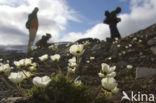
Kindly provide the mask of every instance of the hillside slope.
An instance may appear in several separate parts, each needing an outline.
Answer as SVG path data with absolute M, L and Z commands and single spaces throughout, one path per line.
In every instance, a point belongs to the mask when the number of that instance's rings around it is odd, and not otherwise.
M 76 42 L 81 42 L 81 43 L 89 40 L 90 42 L 91 43 L 86 46 L 85 47 L 85 51 L 82 57 L 81 62 L 79 68 L 80 68 L 75 77 L 80 76 L 80 78 L 85 85 L 88 85 L 91 91 L 94 92 L 100 84 L 101 79 L 98 76 L 99 71 L 100 73 L 101 67 L 101 63 L 106 63 L 110 65 L 114 65 L 117 66 L 116 70 L 117 74 L 116 79 L 118 82 L 120 90 L 119 94 L 115 96 L 110 100 L 107 101 L 107 103 L 121 103 L 122 91 L 126 91 L 128 94 L 132 91 L 137 92 L 147 93 L 151 93 L 156 94 L 156 75 L 145 77 L 141 79 L 135 79 L 136 77 L 136 68 L 148 68 L 146 69 L 152 68 L 156 69 L 156 24 L 154 24 L 154 25 L 123 38 L 120 40 L 113 41 L 109 39 L 108 41 L 101 41 L 97 39 L 83 39 Z M 67 69 L 68 59 L 72 58 L 72 56 L 69 52 L 69 49 L 72 44 L 67 45 L 69 46 L 63 45 L 59 46 L 59 47 L 57 52 L 53 52 L 47 49 L 42 49 L 36 50 L 31 53 L 27 54 L 17 54 L 1 55 L 0 58 L 3 58 L 3 62 L 7 61 L 5 60 L 10 60 L 10 64 L 14 65 L 12 61 L 21 59 L 27 57 L 34 57 L 34 62 L 36 62 L 40 64 L 38 71 L 39 75 L 43 75 L 52 73 L 53 72 L 57 72 L 56 65 L 52 64 L 49 63 L 52 61 L 47 61 L 50 65 L 50 67 L 43 64 L 38 60 L 38 57 L 44 54 L 49 54 L 49 56 L 55 53 L 59 54 L 61 55 L 61 59 L 59 63 L 59 65 L 63 71 L 64 75 L 65 74 Z M 7 91 L 8 88 L 5 87 L 1 81 L 0 84 L 0 92 L 3 91 Z M 104 101 L 100 95 L 99 96 L 97 100 L 97 103 L 103 103 L 103 100 Z M 0 98 L 2 98 L 13 95 L 13 93 L 10 93 L 10 95 L 8 94 L 4 96 L 0 96 Z M 134 67 L 131 69 L 127 69 L 127 65 L 131 65 Z M 95 57 L 95 59 L 90 61 L 90 57 Z M 26 87 L 30 85 L 32 84 L 30 84 L 26 86 Z

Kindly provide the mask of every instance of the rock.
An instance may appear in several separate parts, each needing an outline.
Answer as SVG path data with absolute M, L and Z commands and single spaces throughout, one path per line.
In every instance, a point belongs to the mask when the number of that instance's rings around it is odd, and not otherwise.
M 156 45 L 156 37 L 155 37 L 151 39 L 146 43 L 150 46 L 155 45 Z
M 100 40 L 96 38 L 95 39 L 91 38 L 82 38 L 84 39 L 80 39 L 75 42 L 82 44 L 81 43 L 88 41 L 91 42 L 100 42 Z
M 136 70 L 136 79 L 141 78 L 148 77 L 149 76 L 156 75 L 156 69 L 149 68 L 143 67 L 137 67 Z
M 127 66 L 129 63 L 125 61 L 118 61 L 117 64 L 119 66 Z
M 10 97 L 6 98 L 3 98 L 0 102 L 1 103 L 14 103 L 18 102 L 21 103 L 18 101 L 22 101 L 27 100 L 25 98 L 21 97 Z
M 10 95 L 10 91 L 0 91 L 0 97 L 3 96 L 1 97 L 6 97 Z
M 155 56 L 156 54 L 156 46 L 151 47 L 150 49 Z
M 118 54 L 120 50 L 121 49 L 116 46 L 116 45 L 112 45 L 110 49 L 110 52 L 113 58 L 119 57 L 118 56 Z
M 115 40 L 111 38 L 106 38 L 106 41 L 109 42 L 113 42 Z
M 91 48 L 92 53 L 93 52 L 101 49 L 101 45 L 97 44 L 95 45 Z

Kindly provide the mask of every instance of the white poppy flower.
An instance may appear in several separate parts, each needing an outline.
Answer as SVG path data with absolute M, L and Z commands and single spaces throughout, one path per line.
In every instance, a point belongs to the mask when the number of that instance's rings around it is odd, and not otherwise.
M 118 48 L 122 46 L 120 45 L 119 43 L 117 46 Z
M 94 60 L 96 58 L 94 57 L 90 57 L 90 60 Z
M 39 56 L 40 61 L 44 62 L 48 59 L 48 55 L 46 54 L 44 55 L 40 57 Z
M 69 61 L 68 66 L 71 67 L 77 67 L 77 63 L 71 63 L 73 62 L 70 63 Z
M 20 67 L 22 66 L 19 61 L 14 61 L 14 65 L 19 68 Z
M 57 51 L 58 47 L 58 45 L 54 44 L 53 44 L 48 47 L 48 48 L 54 51 Z
M 76 63 L 76 57 L 72 57 L 74 58 L 68 60 L 69 63 Z
M 116 66 L 111 67 L 107 64 L 106 63 L 102 63 L 101 66 L 102 66 L 102 70 L 101 68 L 102 72 L 110 73 L 115 71 L 114 70 L 116 69 Z
M 9 80 L 16 84 L 17 83 L 19 83 L 23 81 L 24 79 L 24 77 L 22 73 L 18 72 L 12 72 L 8 78 Z
M 9 64 L 2 64 L 0 67 L 0 72 L 2 72 L 7 73 L 11 71 L 11 68 Z
M 2 60 L 4 59 L 0 59 L 0 62 L 4 61 Z
M 111 60 L 113 58 L 109 57 L 108 60 Z
M 25 65 L 25 59 L 21 59 L 20 61 L 19 59 L 19 63 L 23 66 Z
M 60 58 L 60 55 L 58 54 L 56 54 L 50 57 L 53 62 L 58 62 Z
M 124 47 L 127 49 L 130 47 L 126 46 Z
M 133 41 L 136 41 L 138 39 L 135 37 L 134 36 Z
M 45 87 L 49 84 L 51 80 L 50 77 L 46 76 L 42 76 L 44 77 L 34 77 L 33 80 L 33 84 L 37 87 Z
M 129 44 L 129 47 L 132 47 L 132 44 Z
M 68 67 L 68 73 L 71 74 L 75 73 L 76 68 L 72 68 Z
M 143 40 L 139 40 L 140 44 L 142 41 Z
M 76 86 L 81 86 L 82 85 L 82 81 L 80 80 L 75 80 L 74 83 Z
M 117 83 L 115 79 L 113 78 L 103 78 L 101 81 L 101 83 L 103 87 L 104 88 L 109 90 L 113 90 L 117 85 Z
M 104 74 L 100 72 L 99 74 L 98 72 L 98 76 L 101 78 L 104 78 L 106 76 Z
M 107 77 L 112 77 L 113 79 L 116 75 L 116 72 L 112 72 L 108 74 L 107 73 Z
M 37 65 L 39 64 L 35 63 L 30 64 L 33 65 L 29 67 L 29 70 L 32 71 L 36 71 L 37 69 Z
M 88 61 L 87 59 L 86 63 L 90 63 L 89 59 Z
M 127 69 L 132 69 L 134 67 L 131 65 L 127 65 Z
M 24 62 L 24 65 L 27 66 L 31 65 L 32 63 L 32 59 L 30 59 L 26 58 Z
M 31 71 L 36 71 L 38 69 L 34 66 L 30 66 L 29 69 Z
M 115 94 L 119 92 L 119 88 L 116 87 L 112 90 L 110 91 Z
M 71 54 L 73 54 L 75 56 L 81 56 L 84 52 L 84 46 L 81 44 L 74 44 L 76 45 L 72 45 L 69 50 Z
M 31 65 L 35 67 L 39 66 L 38 65 L 37 63 L 32 63 Z

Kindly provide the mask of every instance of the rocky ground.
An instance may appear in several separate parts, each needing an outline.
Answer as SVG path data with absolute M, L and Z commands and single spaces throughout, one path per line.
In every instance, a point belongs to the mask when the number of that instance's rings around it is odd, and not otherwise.
M 98 77 L 98 73 L 100 72 L 101 67 L 101 63 L 106 63 L 110 65 L 116 65 L 117 67 L 116 71 L 117 73 L 116 79 L 118 82 L 118 87 L 120 88 L 120 92 L 112 98 L 109 100 L 105 101 L 101 95 L 99 95 L 97 99 L 97 103 L 110 103 L 121 103 L 122 93 L 122 91 L 126 91 L 129 95 L 132 90 L 136 93 L 140 92 L 143 93 L 151 94 L 151 93 L 156 95 L 156 75 L 151 75 L 141 78 L 136 78 L 136 68 L 144 68 L 149 69 L 151 68 L 156 69 L 156 24 L 154 24 L 154 25 L 123 38 L 117 41 L 112 41 L 114 40 L 107 39 L 107 41 L 101 41 L 97 39 L 82 39 L 76 42 L 82 43 L 87 40 L 91 41 L 89 45 L 85 46 L 85 52 L 82 57 L 81 63 L 79 68 L 79 72 L 77 72 L 76 76 L 80 76 L 80 78 L 84 84 L 89 86 L 90 90 L 93 92 L 97 89 L 100 84 L 100 80 L 102 80 Z M 41 50 L 36 50 L 31 53 L 27 54 L 10 54 L 0 55 L 0 58 L 3 58 L 3 61 L 9 60 L 12 65 L 14 60 L 19 60 L 26 57 L 34 57 L 34 61 L 39 63 L 40 65 L 37 72 L 39 73 L 39 75 L 51 74 L 52 72 L 57 73 L 57 66 L 49 61 L 48 60 L 48 65 L 45 65 L 38 60 L 38 57 L 46 53 L 50 55 L 51 55 L 55 53 L 47 49 L 39 49 Z M 61 59 L 59 63 L 59 64 L 65 75 L 67 68 L 68 61 L 72 56 L 69 52 L 70 44 L 69 46 L 63 45 L 61 45 L 56 53 L 60 54 L 61 55 Z M 18 95 L 16 92 L 12 91 L 5 86 L 0 79 L 0 100 L 1 100 L 7 97 L 17 97 Z M 31 87 L 32 83 L 28 81 L 27 85 L 22 86 L 25 88 Z M 132 69 L 128 69 L 126 65 L 132 65 L 133 67 Z M 95 57 L 95 59 L 94 60 L 90 60 L 90 57 Z M 127 101 L 123 101 L 123 103 L 128 103 Z M 87 63 L 87 61 L 90 61 L 90 63 Z M 155 100 L 156 102 L 156 98 L 155 96 Z M 1 103 L 5 103 L 4 101 Z M 12 102 L 7 102 L 10 103 Z

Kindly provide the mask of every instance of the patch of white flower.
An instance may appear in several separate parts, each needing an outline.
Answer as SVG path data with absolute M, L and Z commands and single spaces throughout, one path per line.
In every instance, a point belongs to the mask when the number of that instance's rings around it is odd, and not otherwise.
M 0 62 L 4 61 L 2 60 L 4 59 L 0 59 Z
M 82 85 L 82 81 L 77 79 L 81 78 L 78 76 L 74 81 L 75 86 L 81 86 Z
M 22 82 L 25 78 L 25 76 L 20 72 L 11 72 L 8 78 L 9 80 L 16 84 Z
M 130 48 L 128 47 L 130 46 L 125 46 L 126 49 Z
M 1 64 L 0 67 L 0 74 L 2 72 L 7 73 L 11 71 L 11 68 L 9 64 Z
M 96 58 L 94 57 L 90 57 L 90 60 L 94 60 Z
M 103 78 L 101 81 L 102 87 L 108 90 L 112 90 L 116 88 L 118 84 L 117 83 L 115 79 L 113 78 Z
M 77 57 L 81 56 L 84 52 L 84 46 L 81 44 L 75 44 L 71 46 L 69 50 L 71 54 L 72 54 Z
M 48 48 L 53 51 L 57 51 L 58 49 L 58 45 L 54 44 L 53 44 L 48 47 Z
M 131 65 L 127 65 L 127 69 L 132 69 L 134 67 Z
M 129 47 L 132 47 L 132 44 L 129 44 Z
M 54 54 L 56 55 L 53 55 L 50 57 L 53 62 L 58 62 L 59 61 L 61 56 L 58 54 Z
M 133 41 L 136 41 L 138 39 L 135 37 L 134 36 Z
M 116 75 L 116 71 L 115 73 L 116 66 L 109 67 L 111 66 L 107 65 L 109 64 L 103 63 L 101 65 L 102 69 L 101 67 L 101 72 L 99 73 L 98 74 L 101 79 L 102 77 L 101 84 L 104 89 L 104 90 L 108 90 L 110 92 L 116 94 L 114 93 L 118 93 L 119 89 L 117 87 L 118 84 L 114 78 Z
M 76 67 L 72 68 L 68 67 L 68 71 L 67 69 L 68 73 L 69 74 L 74 74 L 75 73 Z
M 51 80 L 50 77 L 46 76 L 42 76 L 44 77 L 34 77 L 32 81 L 33 81 L 33 84 L 37 87 L 45 87 L 49 85 L 47 84 L 49 84 Z
M 141 41 L 143 40 L 139 40 L 139 43 L 143 42 Z
M 46 54 L 41 56 L 40 55 L 39 60 L 43 62 L 47 61 L 48 57 L 48 54 Z
M 23 66 L 28 66 L 32 64 L 32 58 L 25 58 L 27 59 L 22 59 L 18 61 L 14 61 L 15 66 L 19 68 Z
M 116 66 L 111 67 L 107 64 L 106 63 L 102 63 L 101 65 L 102 69 L 101 67 L 101 72 L 97 75 L 100 75 L 98 76 L 102 78 L 105 77 L 115 77 L 116 75 L 116 71 L 115 73 Z
M 91 62 L 88 60 L 85 62 L 89 64 Z
M 68 73 L 75 73 L 75 72 L 77 65 L 76 61 L 76 57 L 72 57 L 74 58 L 68 60 Z
M 119 43 L 117 46 L 118 48 L 122 46 L 120 45 Z
M 31 71 L 36 71 L 37 69 L 38 64 L 36 63 L 32 63 L 30 67 L 28 69 Z

